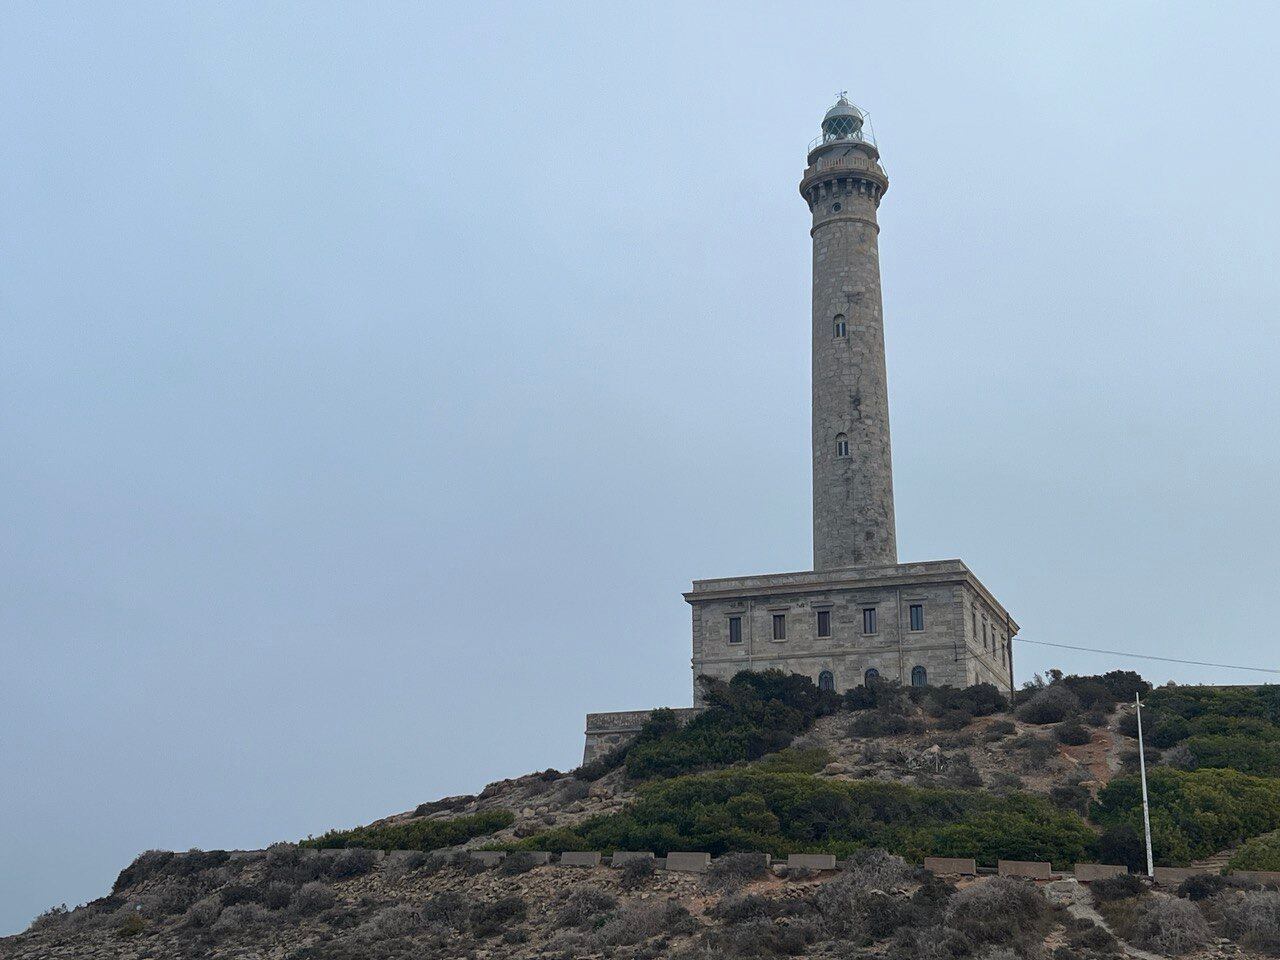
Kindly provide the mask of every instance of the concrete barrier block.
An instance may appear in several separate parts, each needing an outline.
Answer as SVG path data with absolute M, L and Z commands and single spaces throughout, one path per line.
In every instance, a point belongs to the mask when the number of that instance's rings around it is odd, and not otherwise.
M 651 851 L 616 851 L 612 854 L 611 861 L 611 865 L 615 867 L 619 867 L 636 860 L 655 860 L 655 854 Z
M 701 873 L 706 871 L 709 867 L 711 858 L 709 853 L 703 852 L 669 852 L 666 858 L 665 868 L 670 871 Z
M 1127 874 L 1129 869 L 1122 865 L 1114 865 L 1090 863 L 1076 863 L 1073 871 L 1075 879 L 1080 882 L 1091 882 Z
M 1165 886 L 1176 886 L 1182 883 L 1187 878 L 1200 875 L 1216 874 L 1220 871 L 1205 868 L 1193 867 L 1178 868 L 1174 867 L 1162 867 L 1156 866 L 1154 870 L 1154 879 L 1157 884 Z
M 470 851 L 469 855 L 471 859 L 479 861 L 489 867 L 495 866 L 507 855 L 505 851 Z
M 560 854 L 560 864 L 565 866 L 594 868 L 599 866 L 601 861 L 601 853 L 596 851 L 571 851 Z
M 1052 876 L 1052 868 L 1050 863 L 1045 862 L 1002 860 L 998 860 L 998 875 L 1005 877 L 1018 877 L 1036 880 L 1049 880 Z
M 924 869 L 936 875 L 950 875 L 977 876 L 977 866 L 975 858 L 926 857 L 923 864 Z
M 786 863 L 787 869 L 836 870 L 836 856 L 828 854 L 805 854 L 793 853 L 788 856 Z
M 546 851 L 518 851 L 512 853 L 512 856 L 518 856 L 522 858 L 529 858 L 532 863 L 536 865 L 545 865 L 551 863 L 551 853 Z
M 1260 883 L 1268 884 L 1273 883 L 1280 883 L 1280 871 L 1236 870 L 1231 870 L 1230 875 L 1234 877 L 1238 877 Z

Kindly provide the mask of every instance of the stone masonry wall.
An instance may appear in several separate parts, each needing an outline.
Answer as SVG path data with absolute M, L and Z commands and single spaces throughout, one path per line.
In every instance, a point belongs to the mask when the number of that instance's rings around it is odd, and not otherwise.
M 846 178 L 819 183 L 810 202 L 813 213 L 812 314 L 812 432 L 814 568 L 819 570 L 860 565 L 897 562 L 886 369 L 876 214 L 878 195 Z M 836 329 L 836 316 L 844 317 L 844 336 Z M 840 446 L 840 438 L 847 440 L 847 453 Z

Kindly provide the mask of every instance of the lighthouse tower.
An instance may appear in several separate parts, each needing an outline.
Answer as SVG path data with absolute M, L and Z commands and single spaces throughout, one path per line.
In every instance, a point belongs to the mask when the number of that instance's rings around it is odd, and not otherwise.
M 876 146 L 867 133 L 863 113 L 843 95 L 823 118 L 820 135 L 810 146 L 800 191 L 812 214 L 812 429 L 814 570 L 897 563 L 883 317 L 879 263 L 877 209 L 888 186 Z
M 965 686 L 982 681 L 1013 690 L 1013 639 L 1020 628 L 1012 616 L 961 559 L 899 562 L 896 538 L 877 213 L 889 184 L 862 111 L 842 94 L 821 120 L 820 134 L 809 146 L 800 191 L 811 212 L 812 270 L 812 397 L 813 569 L 697 580 L 684 595 L 692 614 L 691 661 L 695 706 L 680 715 L 690 716 L 703 704 L 704 676 L 727 681 L 742 671 L 776 670 L 810 677 L 819 689 L 842 691 L 878 680 L 914 686 Z M 649 715 L 647 710 L 588 714 L 584 758 L 587 762 L 634 737 Z

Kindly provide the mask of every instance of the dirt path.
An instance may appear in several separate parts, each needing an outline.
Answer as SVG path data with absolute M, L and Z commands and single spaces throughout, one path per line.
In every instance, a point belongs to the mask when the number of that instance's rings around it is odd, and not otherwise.
M 1085 886 L 1072 878 L 1050 882 L 1045 888 L 1045 892 L 1051 901 L 1064 906 L 1073 917 L 1091 920 L 1114 936 L 1127 956 L 1144 960 L 1166 960 L 1162 956 L 1133 947 L 1116 935 L 1099 912 L 1093 906 L 1089 892 Z

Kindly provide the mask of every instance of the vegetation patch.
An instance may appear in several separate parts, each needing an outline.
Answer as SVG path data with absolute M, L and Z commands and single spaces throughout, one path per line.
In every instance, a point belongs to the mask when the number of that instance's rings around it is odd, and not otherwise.
M 516 849 L 569 850 L 652 850 L 660 854 L 681 849 L 705 850 L 717 855 L 733 851 L 764 851 L 780 856 L 792 852 L 829 852 L 842 857 L 865 847 L 881 847 L 916 861 L 926 855 L 975 856 L 981 863 L 994 864 L 998 858 L 1048 860 L 1064 866 L 1088 858 L 1094 848 L 1095 834 L 1078 815 L 1058 808 L 1046 798 L 1020 793 L 999 796 L 979 791 L 924 789 L 873 781 L 833 781 L 806 774 L 769 772 L 754 768 L 739 768 L 651 783 L 642 787 L 635 803 L 622 813 L 593 817 L 572 828 L 553 829 L 515 844 Z
M 362 848 L 388 850 L 413 850 L 428 851 L 460 844 L 479 836 L 487 835 L 510 826 L 514 821 L 514 815 L 509 810 L 495 809 L 457 818 L 438 820 L 420 820 L 380 826 L 367 826 L 346 830 L 332 830 L 319 837 L 301 841 L 299 846 L 317 848 Z
M 1205 769 L 1186 771 L 1161 766 L 1148 771 L 1153 852 L 1157 864 L 1181 866 L 1280 827 L 1280 780 L 1246 775 L 1233 770 Z M 1142 804 L 1140 779 L 1134 775 L 1113 779 L 1090 807 L 1091 820 L 1105 827 L 1126 827 L 1135 834 L 1141 831 Z
M 709 767 L 759 758 L 788 746 L 796 735 L 808 729 L 818 717 L 837 711 L 842 700 L 835 692 L 818 690 L 807 677 L 770 670 L 757 673 L 743 671 L 727 683 L 706 677 L 700 678 L 706 710 L 682 726 L 670 710 L 655 710 L 624 757 L 628 776 L 637 779 L 672 777 Z
M 1280 871 L 1280 831 L 1249 839 L 1232 857 L 1229 864 L 1234 869 L 1247 870 Z

